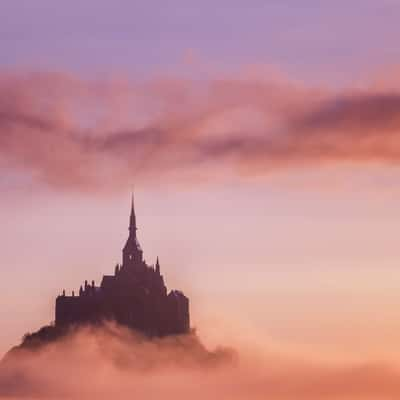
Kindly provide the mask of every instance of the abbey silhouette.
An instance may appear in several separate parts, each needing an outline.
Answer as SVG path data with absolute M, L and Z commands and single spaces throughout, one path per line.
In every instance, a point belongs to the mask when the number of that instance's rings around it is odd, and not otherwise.
M 111 320 L 142 332 L 147 335 L 162 336 L 187 333 L 190 327 L 189 310 L 189 300 L 181 291 L 173 290 L 168 293 L 160 269 L 160 264 L 158 258 L 154 267 L 147 265 L 143 258 L 143 253 L 137 238 L 137 230 L 133 196 L 132 201 L 129 230 L 129 236 L 122 252 L 122 265 L 116 264 L 114 275 L 104 275 L 100 285 L 96 287 L 93 280 L 89 285 L 87 281 L 81 286 L 77 295 L 67 296 L 64 291 L 56 300 L 55 324 L 57 328 L 76 324 L 101 322 L 105 320 Z

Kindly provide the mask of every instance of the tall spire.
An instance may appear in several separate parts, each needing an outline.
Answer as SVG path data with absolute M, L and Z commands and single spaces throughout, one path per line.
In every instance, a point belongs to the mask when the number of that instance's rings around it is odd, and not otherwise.
M 160 273 L 160 268 L 159 259 L 157 255 L 156 266 L 156 271 L 159 275 Z
M 130 221 L 129 230 L 131 235 L 132 233 L 135 237 L 136 235 L 136 229 L 137 231 L 136 223 L 136 219 L 134 207 L 134 195 L 132 191 L 131 211 L 130 217 Z
M 129 232 L 129 236 L 125 245 L 123 249 L 123 263 L 122 268 L 128 265 L 142 263 L 142 258 L 143 252 L 137 239 L 136 233 L 137 229 L 136 224 L 136 219 L 134 205 L 134 197 L 132 192 L 131 214 L 130 217 Z

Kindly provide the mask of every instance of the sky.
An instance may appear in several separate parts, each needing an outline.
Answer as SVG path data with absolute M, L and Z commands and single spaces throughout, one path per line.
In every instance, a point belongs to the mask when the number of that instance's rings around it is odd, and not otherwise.
M 398 362 L 400 322 L 400 249 L 398 245 L 400 156 L 399 1 L 206 1 L 91 1 L 3 0 L 0 5 L 0 244 L 0 287 L 1 355 L 18 342 L 23 335 L 54 319 L 54 299 L 63 289 L 76 291 L 85 279 L 99 281 L 119 263 L 127 231 L 131 191 L 134 186 L 139 240 L 150 265 L 158 255 L 168 288 L 180 288 L 190 297 L 192 322 L 207 345 L 224 344 L 325 362 Z

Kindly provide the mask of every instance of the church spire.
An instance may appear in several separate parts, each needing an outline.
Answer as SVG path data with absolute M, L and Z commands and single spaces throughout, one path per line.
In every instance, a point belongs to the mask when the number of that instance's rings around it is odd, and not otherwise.
M 157 255 L 156 266 L 156 273 L 159 274 L 160 274 L 160 268 L 159 259 Z
M 136 219 L 134 207 L 134 195 L 132 191 L 131 209 L 130 220 L 129 230 L 131 235 L 136 236 L 136 229 L 137 231 L 136 223 Z
M 129 230 L 129 235 L 126 243 L 123 249 L 123 262 L 122 267 L 129 265 L 138 264 L 142 263 L 143 259 L 142 260 L 143 253 L 137 238 L 136 234 L 137 228 L 136 223 L 136 219 L 134 205 L 134 197 L 132 192 L 132 198 L 130 219 Z

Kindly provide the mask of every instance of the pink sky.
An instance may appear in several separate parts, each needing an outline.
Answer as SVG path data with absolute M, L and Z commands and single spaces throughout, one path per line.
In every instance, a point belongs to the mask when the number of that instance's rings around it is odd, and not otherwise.
M 152 263 L 158 254 L 168 287 L 183 289 L 190 299 L 193 324 L 208 344 L 224 343 L 311 359 L 397 362 L 400 349 L 400 283 L 398 233 L 399 218 L 400 90 L 397 76 L 400 57 L 398 49 L 400 6 L 394 1 L 337 2 L 329 4 L 309 0 L 300 8 L 296 2 L 255 2 L 251 8 L 244 2 L 196 5 L 175 1 L 164 11 L 154 1 L 140 7 L 127 2 L 71 2 L 55 5 L 51 1 L 3 1 L 0 7 L 0 136 L 1 244 L 0 319 L 2 326 L 0 354 L 19 341 L 22 335 L 54 319 L 54 299 L 63 290 L 76 290 L 84 279 L 100 281 L 102 274 L 110 273 L 119 260 L 127 231 L 131 187 L 134 183 L 139 236 L 147 262 Z

